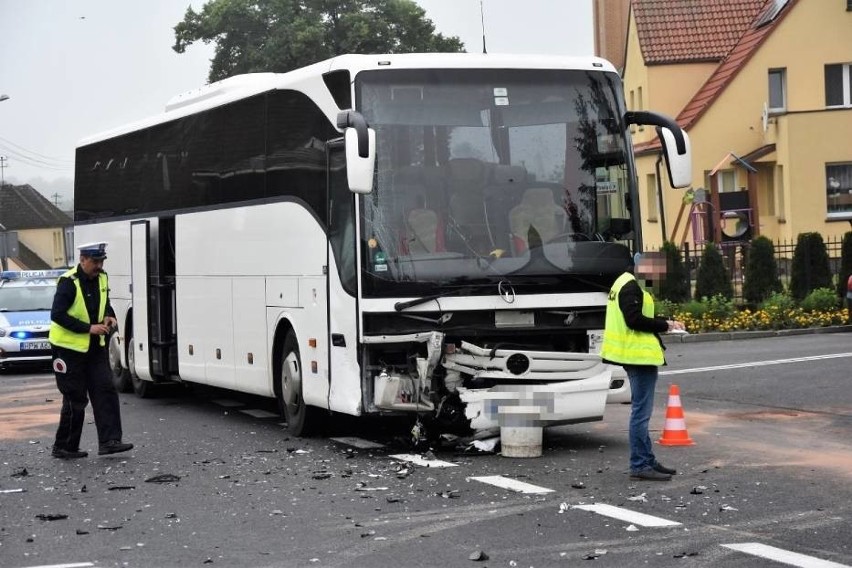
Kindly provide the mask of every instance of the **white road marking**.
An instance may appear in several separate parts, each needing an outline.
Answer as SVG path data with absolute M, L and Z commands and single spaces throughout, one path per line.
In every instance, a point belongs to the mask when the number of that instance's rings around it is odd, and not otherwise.
M 30 567 L 26 568 L 83 568 L 92 567 L 96 565 L 89 562 L 83 562 L 81 563 L 60 564 L 52 565 L 45 565 Z
M 782 563 L 802 568 L 850 568 L 849 566 L 789 551 L 758 543 L 737 543 L 733 544 L 723 544 L 721 546 L 737 551 Z
M 852 353 L 839 353 L 833 354 L 794 358 L 751 362 L 705 367 L 687 369 L 659 371 L 659 375 L 673 375 L 695 373 L 724 370 L 785 364 L 796 363 L 820 360 L 852 357 Z
M 389 456 L 390 457 L 402 461 L 409 462 L 419 466 L 436 468 L 451 467 L 456 467 L 457 464 L 439 460 L 430 460 L 424 459 L 421 455 L 413 454 L 397 454 Z
M 357 437 L 336 437 L 330 439 L 342 444 L 349 445 L 361 449 L 376 449 L 385 447 L 384 445 Z
M 226 399 L 217 399 L 210 401 L 216 404 L 228 408 L 243 406 L 243 403 L 237 401 Z
M 239 409 L 239 411 L 243 413 L 251 416 L 257 418 L 278 418 L 279 416 L 278 414 L 263 410 L 259 409 Z
M 501 476 L 483 476 L 479 477 L 469 477 L 468 479 L 477 481 L 524 494 L 542 494 L 554 492 L 554 490 L 538 486 Z
M 649 527 L 655 527 L 676 526 L 681 525 L 681 523 L 641 513 L 636 512 L 606 504 L 596 503 L 597 504 L 571 506 L 572 508 L 584 510 L 621 520 L 634 524 Z

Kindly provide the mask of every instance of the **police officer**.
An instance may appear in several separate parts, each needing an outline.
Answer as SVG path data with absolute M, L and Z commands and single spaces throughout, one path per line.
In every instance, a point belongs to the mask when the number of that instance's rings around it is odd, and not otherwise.
M 106 347 L 106 338 L 117 323 L 109 299 L 108 277 L 103 270 L 107 243 L 100 242 L 80 246 L 79 264 L 59 278 L 51 312 L 49 339 L 53 349 L 53 367 L 58 388 L 63 397 L 59 423 L 52 452 L 53 457 L 64 459 L 84 458 L 89 454 L 79 449 L 86 407 L 91 400 L 99 442 L 99 455 L 110 454 L 127 451 L 133 448 L 132 444 L 122 442 L 122 430 L 118 395 L 112 383 Z
M 631 412 L 629 424 L 630 474 L 633 479 L 668 481 L 677 471 L 659 464 L 654 455 L 648 427 L 653 410 L 655 388 L 658 376 L 658 366 L 665 364 L 664 349 L 658 333 L 685 330 L 684 323 L 654 316 L 654 297 L 637 281 L 637 276 L 648 282 L 654 279 L 658 282 L 665 272 L 666 258 L 660 252 L 634 256 L 636 277 L 630 269 L 617 278 L 609 292 L 601 355 L 605 362 L 623 366 L 629 378 L 632 393 Z

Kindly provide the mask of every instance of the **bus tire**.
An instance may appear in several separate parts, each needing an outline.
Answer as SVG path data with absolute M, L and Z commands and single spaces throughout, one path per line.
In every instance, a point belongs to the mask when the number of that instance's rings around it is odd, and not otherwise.
M 319 428 L 319 409 L 305 404 L 302 388 L 302 367 L 297 340 L 293 331 L 289 331 L 284 340 L 278 375 L 279 384 L 276 392 L 279 409 L 287 423 L 287 430 L 292 436 L 306 437 L 316 434 Z
M 108 346 L 108 357 L 109 363 L 112 373 L 112 382 L 118 392 L 123 393 L 131 392 L 133 388 L 130 371 L 121 365 L 121 345 L 118 332 L 115 331 L 109 335 Z
M 154 385 L 149 381 L 144 380 L 138 377 L 135 370 L 135 352 L 133 338 L 130 334 L 127 339 L 128 348 L 127 355 L 128 369 L 131 379 L 133 391 L 141 398 L 149 398 L 153 396 L 154 392 Z

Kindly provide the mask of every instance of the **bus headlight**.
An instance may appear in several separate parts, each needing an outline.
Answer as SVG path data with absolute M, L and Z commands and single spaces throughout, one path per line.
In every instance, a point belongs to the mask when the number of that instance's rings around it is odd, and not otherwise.
M 0 327 L 0 337 L 5 337 L 7 334 L 7 329 L 5 328 Z

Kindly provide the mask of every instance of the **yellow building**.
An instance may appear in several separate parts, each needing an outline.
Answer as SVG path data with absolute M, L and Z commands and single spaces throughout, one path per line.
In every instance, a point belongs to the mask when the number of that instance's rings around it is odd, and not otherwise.
M 684 0 L 633 0 L 628 25 L 624 76 L 625 94 L 629 110 L 652 110 L 674 116 L 691 138 L 693 157 L 693 189 L 708 189 L 708 205 L 699 205 L 716 224 L 715 228 L 697 221 L 685 231 L 691 205 L 684 206 L 684 191 L 670 189 L 664 167 L 658 168 L 659 145 L 653 128 L 636 129 L 634 136 L 645 246 L 658 247 L 664 238 L 671 241 L 740 240 L 760 234 L 775 240 L 793 240 L 802 232 L 816 231 L 828 238 L 838 238 L 852 227 L 852 0 L 721 0 L 701 3 Z M 658 171 L 662 172 L 662 200 L 657 200 Z

